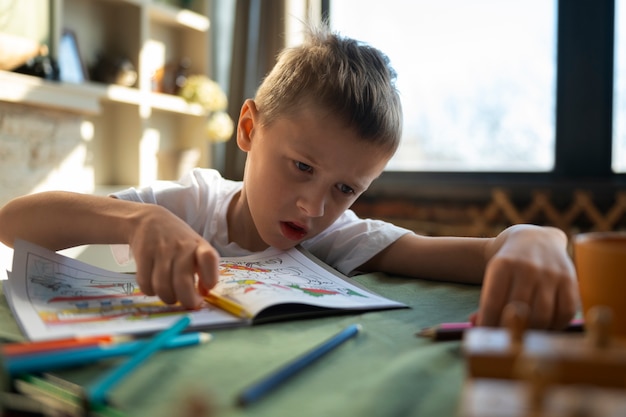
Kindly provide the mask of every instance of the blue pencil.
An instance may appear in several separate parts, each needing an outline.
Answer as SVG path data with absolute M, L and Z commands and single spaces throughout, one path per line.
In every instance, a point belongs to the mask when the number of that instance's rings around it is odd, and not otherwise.
M 36 353 L 4 358 L 4 369 L 9 375 L 14 376 L 21 374 L 47 372 L 90 363 L 109 358 L 132 355 L 144 348 L 149 341 L 137 340 L 112 344 L 105 344 L 101 346 L 71 349 L 46 353 Z M 211 338 L 211 334 L 200 332 L 193 332 L 175 336 L 162 347 L 168 349 L 197 345 L 208 342 Z
M 137 367 L 157 351 L 164 347 L 166 343 L 187 327 L 191 320 L 189 316 L 185 316 L 177 321 L 169 328 L 159 333 L 154 337 L 141 349 L 137 352 L 126 362 L 94 383 L 87 387 L 86 392 L 87 401 L 91 404 L 102 404 L 106 403 L 106 397 L 110 389 L 112 388 Z
M 334 349 L 360 332 L 361 328 L 361 324 L 353 324 L 342 331 L 308 352 L 285 365 L 270 375 L 247 388 L 239 395 L 238 400 L 239 404 L 244 405 L 248 405 L 257 401 L 265 395 L 282 384 L 291 377 L 300 371 Z

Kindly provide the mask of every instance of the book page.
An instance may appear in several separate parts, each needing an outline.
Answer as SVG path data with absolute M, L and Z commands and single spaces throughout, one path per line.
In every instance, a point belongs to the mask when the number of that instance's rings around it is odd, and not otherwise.
M 157 296 L 147 296 L 141 292 L 133 274 L 119 273 L 102 269 L 23 241 L 18 241 L 15 246 L 12 273 L 5 283 L 7 299 L 24 334 L 31 340 L 39 340 L 101 334 L 149 334 L 168 327 L 183 314 L 192 315 L 191 329 L 205 329 L 239 326 L 251 324 L 251 320 L 240 318 L 208 303 L 198 310 L 187 310 L 178 305 L 166 305 Z M 212 291 L 240 306 L 253 317 L 264 321 L 309 315 L 320 315 L 330 311 L 363 311 L 406 307 L 406 305 L 387 299 L 362 288 L 348 278 L 313 257 L 302 249 L 294 248 L 287 252 L 272 249 L 245 257 L 221 258 L 219 282 Z
M 157 296 L 147 296 L 140 291 L 133 274 L 118 273 L 98 268 L 23 241 L 15 243 L 13 268 L 8 281 L 4 282 L 7 299 L 24 334 L 31 340 L 37 340 L 103 334 L 149 334 L 167 328 L 183 314 L 190 314 L 192 320 L 190 328 L 203 329 L 247 324 L 245 321 L 208 304 L 199 310 L 187 310 L 178 305 L 165 305 Z
M 303 249 L 295 248 L 285 252 L 271 249 L 259 254 L 244 257 L 222 258 L 220 265 L 220 280 L 212 291 L 246 308 L 251 315 L 256 316 L 264 309 L 281 304 L 298 304 L 337 310 L 358 310 L 363 311 L 387 308 L 397 308 L 406 307 L 404 304 L 387 299 L 358 286 L 347 277 L 314 258 Z M 301 306 L 297 309 L 302 312 Z

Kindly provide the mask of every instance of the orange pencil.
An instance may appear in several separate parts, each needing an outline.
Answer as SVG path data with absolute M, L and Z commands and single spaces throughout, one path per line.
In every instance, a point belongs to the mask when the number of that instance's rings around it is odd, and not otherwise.
M 68 349 L 72 349 L 97 346 L 98 345 L 116 343 L 129 340 L 129 336 L 115 336 L 107 335 L 105 336 L 91 336 L 42 341 L 28 342 L 23 342 L 4 344 L 0 349 L 3 356 L 16 356 L 28 354 L 50 352 Z

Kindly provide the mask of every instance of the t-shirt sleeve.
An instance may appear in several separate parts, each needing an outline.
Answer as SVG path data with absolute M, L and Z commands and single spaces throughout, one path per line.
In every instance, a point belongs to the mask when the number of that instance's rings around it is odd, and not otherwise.
M 412 231 L 381 220 L 361 219 L 352 210 L 347 210 L 338 220 L 326 230 L 314 238 L 302 243 L 304 247 L 317 257 L 344 274 L 349 275 L 356 273 L 356 269 L 401 237 Z
M 110 195 L 120 199 L 163 206 L 190 225 L 193 229 L 202 234 L 206 216 L 213 208 L 208 206 L 216 204 L 208 198 L 208 189 L 215 186 L 219 180 L 219 174 L 211 170 L 194 169 L 177 181 L 158 181 L 149 186 L 141 188 L 130 188 Z

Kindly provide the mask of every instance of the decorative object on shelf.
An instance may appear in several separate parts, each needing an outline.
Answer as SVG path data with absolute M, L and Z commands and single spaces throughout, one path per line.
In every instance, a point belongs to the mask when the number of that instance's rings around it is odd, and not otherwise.
M 4 70 L 11 71 L 25 64 L 29 61 L 41 55 L 41 45 L 35 41 L 24 37 L 6 33 L 0 33 L 0 70 Z
M 227 97 L 219 85 L 214 81 L 203 75 L 193 75 L 188 77 L 178 94 L 190 103 L 196 103 L 202 106 L 206 111 L 211 112 L 221 111 L 225 110 L 228 104 Z
M 88 80 L 88 75 L 78 47 L 78 42 L 75 33 L 71 30 L 65 29 L 62 34 L 59 46 L 59 54 L 58 58 L 60 74 L 60 80 L 66 82 L 77 83 L 81 83 Z
M 217 112 L 213 112 L 209 117 L 206 124 L 206 133 L 208 141 L 215 143 L 227 142 L 232 137 L 234 130 L 234 123 L 230 116 L 224 111 L 219 111 Z
M 189 73 L 189 69 L 191 66 L 191 60 L 186 57 L 177 62 L 170 62 L 163 67 L 156 70 L 152 77 L 152 91 L 175 95 L 179 93 L 182 87 L 186 83 Z
M 108 84 L 115 84 L 130 87 L 135 85 L 137 78 L 137 72 L 134 65 L 127 57 L 120 55 L 110 55 L 100 54 L 96 62 L 91 69 L 91 76 L 92 80 Z
M 13 69 L 13 72 L 39 77 L 51 81 L 59 81 L 60 77 L 60 71 L 57 63 L 48 53 L 48 47 L 42 44 L 39 48 L 39 55 L 29 59 L 24 63 L 16 68 Z
M 203 75 L 191 75 L 185 82 L 179 92 L 179 95 L 184 98 L 187 102 L 201 105 L 206 111 L 210 113 L 205 127 L 207 139 L 211 142 L 215 143 L 224 142 L 230 139 L 234 130 L 234 123 L 230 116 L 226 112 L 228 101 L 226 96 L 218 83 Z

